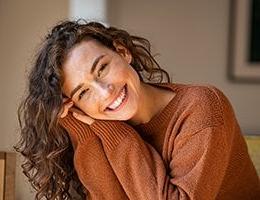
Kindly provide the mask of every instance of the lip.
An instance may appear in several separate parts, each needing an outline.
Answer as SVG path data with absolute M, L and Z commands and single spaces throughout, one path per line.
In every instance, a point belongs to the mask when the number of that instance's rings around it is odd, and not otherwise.
M 107 111 L 114 112 L 118 110 L 124 105 L 128 98 L 128 93 L 127 84 L 125 84 L 121 90 L 120 90 L 118 94 L 114 99 L 105 109 L 105 111 Z M 114 102 L 119 96 L 124 88 L 125 88 L 126 94 L 126 95 L 123 101 L 120 105 L 119 107 L 118 107 L 114 110 L 109 110 L 108 108 L 111 104 L 115 103 Z

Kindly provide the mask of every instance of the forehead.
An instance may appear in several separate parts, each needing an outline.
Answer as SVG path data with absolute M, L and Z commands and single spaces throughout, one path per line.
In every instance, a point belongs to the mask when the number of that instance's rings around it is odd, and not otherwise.
M 90 40 L 88 41 L 83 41 L 71 49 L 65 57 L 65 59 L 62 68 L 64 74 L 64 78 L 72 74 L 75 74 L 85 72 L 90 72 L 90 70 L 92 66 L 95 59 L 102 55 L 109 55 L 113 54 L 113 51 L 109 49 L 95 40 Z
M 63 75 L 64 80 L 63 89 L 65 93 L 66 94 L 76 86 L 83 80 L 86 79 L 86 75 L 90 73 L 90 70 L 92 66 L 95 59 L 101 55 L 106 55 L 111 54 L 114 52 L 95 40 L 86 40 L 88 41 L 83 41 L 71 49 L 66 56 L 62 67 Z
M 90 40 L 86 41 L 83 41 L 71 49 L 67 54 L 65 58 L 65 61 L 63 65 L 63 67 L 66 71 L 66 68 L 76 67 L 86 63 L 93 62 L 93 60 L 101 54 L 110 52 L 110 50 L 106 47 L 98 42 L 94 40 Z

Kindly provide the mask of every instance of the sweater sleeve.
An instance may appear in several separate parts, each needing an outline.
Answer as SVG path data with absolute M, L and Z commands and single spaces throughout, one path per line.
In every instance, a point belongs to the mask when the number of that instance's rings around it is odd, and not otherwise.
M 167 152 L 169 160 L 166 163 L 155 149 L 149 144 L 142 140 L 142 139 L 133 127 L 122 121 L 96 121 L 90 127 L 100 138 L 109 161 L 119 180 L 130 199 L 141 200 L 145 199 L 150 200 L 157 200 L 179 199 L 183 200 L 192 199 L 215 199 L 222 183 L 230 153 L 230 145 L 227 138 L 227 130 L 224 125 L 222 117 L 222 112 L 219 106 L 219 101 L 206 98 L 196 102 L 195 109 L 191 112 L 189 105 L 189 110 L 183 120 L 180 124 L 187 124 L 185 128 L 180 127 L 177 134 L 175 133 L 176 129 L 172 130 L 169 134 L 166 144 Z M 196 121 L 198 111 L 200 114 L 199 121 Z M 202 102 L 205 104 L 203 109 L 200 107 Z
M 105 152 L 114 171 L 129 198 L 135 200 L 145 200 L 168 199 L 178 198 L 178 194 L 176 190 L 174 191 L 175 186 L 170 183 L 170 178 L 166 173 L 164 162 L 158 152 L 150 145 L 144 141 L 142 139 L 136 131 L 129 125 L 121 121 L 101 121 L 103 120 L 94 122 L 90 127 L 100 137 L 104 147 Z M 168 193 L 171 193 L 171 198 L 169 198 Z
M 92 131 L 89 126 L 77 120 L 71 115 L 68 116 L 59 123 L 67 130 L 69 134 L 75 149 L 74 158 L 74 166 L 80 180 L 83 185 L 87 191 L 87 199 L 103 199 L 110 199 L 121 200 L 128 199 L 123 189 L 113 171 L 109 163 L 105 154 L 100 140 Z

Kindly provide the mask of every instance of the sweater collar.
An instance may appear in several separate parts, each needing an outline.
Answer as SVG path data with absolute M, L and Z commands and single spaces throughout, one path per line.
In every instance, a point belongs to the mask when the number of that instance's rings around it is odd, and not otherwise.
M 144 123 L 133 126 L 138 130 L 147 135 L 153 134 L 156 131 L 160 130 L 164 130 L 164 127 L 167 126 L 168 123 L 173 113 L 175 112 L 176 104 L 179 100 L 181 95 L 179 92 L 179 91 L 181 84 L 165 83 L 148 83 L 156 87 L 167 88 L 171 90 L 175 93 L 175 95 L 165 107 L 158 113 L 153 116 L 149 122 Z

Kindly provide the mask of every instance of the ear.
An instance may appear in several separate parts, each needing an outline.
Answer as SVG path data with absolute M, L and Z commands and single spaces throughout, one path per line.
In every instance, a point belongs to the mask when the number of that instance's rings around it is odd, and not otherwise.
M 127 62 L 129 65 L 132 61 L 132 56 L 129 50 L 125 47 L 119 43 L 114 41 L 113 44 L 115 48 L 117 53 L 123 57 Z

